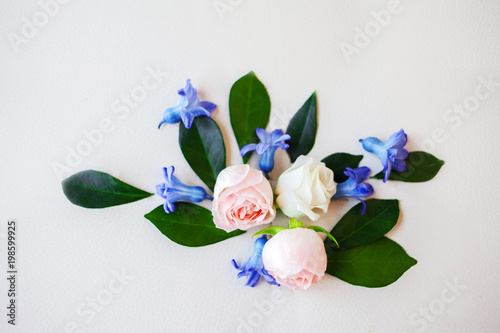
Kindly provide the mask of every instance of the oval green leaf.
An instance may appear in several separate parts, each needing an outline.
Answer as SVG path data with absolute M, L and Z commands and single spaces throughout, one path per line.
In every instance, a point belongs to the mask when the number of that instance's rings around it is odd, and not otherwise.
M 182 152 L 185 158 L 191 167 L 204 183 L 213 191 L 218 174 L 226 167 L 226 152 L 222 134 L 216 122 L 210 118 L 206 117 L 196 117 L 193 122 L 192 127 L 187 130 L 181 121 L 179 128 L 179 143 Z
M 329 168 L 334 172 L 334 182 L 339 183 L 346 181 L 349 178 L 343 174 L 345 170 L 347 168 L 345 167 L 356 168 L 360 165 L 359 164 L 363 157 L 362 155 L 353 155 L 345 153 L 335 153 L 328 156 L 321 161 Z
M 408 157 L 406 160 L 406 171 L 404 172 L 391 171 L 389 178 L 389 180 L 408 182 L 425 182 L 434 178 L 437 174 L 445 162 L 428 153 L 421 151 L 414 152 L 410 152 Z M 384 173 L 381 172 L 370 178 L 380 179 L 384 179 Z
M 168 214 L 164 211 L 163 204 L 144 216 L 150 221 L 166 236 L 171 240 L 178 244 L 190 247 L 197 247 L 204 246 L 219 242 L 232 237 L 245 233 L 245 231 L 238 230 L 228 233 L 221 229 L 216 228 L 213 222 L 213 217 L 211 212 L 205 208 L 194 204 L 182 202 L 177 202 L 175 205 L 175 211 Z
M 398 280 L 408 269 L 416 264 L 417 260 L 409 256 L 401 246 L 395 242 L 385 237 L 363 246 L 341 251 L 327 251 L 327 256 L 328 260 L 326 272 L 348 283 L 355 285 L 373 288 L 383 287 L 391 284 Z
M 289 147 L 286 151 L 290 157 L 292 164 L 301 155 L 307 155 L 312 149 L 314 145 L 317 131 L 317 101 L 316 92 L 313 93 L 292 118 L 287 128 L 286 133 L 290 135 L 292 138 L 288 141 Z
M 231 123 L 238 145 L 240 149 L 247 144 L 252 143 L 256 143 L 259 141 L 255 132 L 257 128 L 266 128 L 269 120 L 271 109 L 271 105 L 270 98 L 266 89 L 262 83 L 252 71 L 235 82 L 232 87 L 230 92 L 229 103 L 230 117 Z M 248 154 L 243 157 L 243 161 L 246 163 L 252 154 Z
M 335 237 L 339 244 L 340 249 L 348 249 L 370 243 L 382 237 L 390 231 L 397 223 L 400 212 L 398 200 L 369 199 L 365 201 L 367 207 L 365 213 L 361 215 L 363 205 L 360 203 L 349 210 L 339 221 L 332 230 L 331 234 Z M 336 249 L 335 245 L 327 241 L 324 245 Z
M 93 170 L 86 170 L 73 175 L 62 181 L 62 185 L 63 191 L 68 200 L 74 204 L 80 206 L 87 208 L 102 208 L 124 204 L 136 201 L 153 195 L 153 193 L 149 193 L 134 187 L 121 181 L 106 173 Z

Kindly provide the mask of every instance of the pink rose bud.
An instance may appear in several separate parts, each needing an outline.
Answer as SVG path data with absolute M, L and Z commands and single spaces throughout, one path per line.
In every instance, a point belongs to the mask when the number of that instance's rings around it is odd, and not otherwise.
M 294 290 L 301 289 L 306 289 L 320 280 L 325 273 L 327 266 L 327 258 L 322 238 L 314 230 L 297 227 L 297 228 L 283 230 L 278 233 L 269 240 L 264 247 L 262 255 L 264 266 L 268 273 L 275 278 L 276 282 Z
M 212 212 L 213 213 L 215 226 L 228 232 L 238 229 L 245 230 L 255 226 L 270 223 L 274 218 L 276 213 L 273 203 L 273 192 L 270 183 L 264 176 L 261 171 L 251 168 L 247 165 L 235 165 L 225 169 L 219 174 L 215 185 Z

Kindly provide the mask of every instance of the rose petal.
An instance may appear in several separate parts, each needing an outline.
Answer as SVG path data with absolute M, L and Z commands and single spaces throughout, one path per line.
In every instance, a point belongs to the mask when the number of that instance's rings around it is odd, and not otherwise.
M 305 289 L 318 282 L 325 273 L 326 269 L 327 259 L 325 249 L 321 237 L 313 230 L 301 228 L 282 230 L 267 242 L 263 250 L 262 256 L 264 265 L 267 271 L 275 278 L 278 283 L 293 289 Z

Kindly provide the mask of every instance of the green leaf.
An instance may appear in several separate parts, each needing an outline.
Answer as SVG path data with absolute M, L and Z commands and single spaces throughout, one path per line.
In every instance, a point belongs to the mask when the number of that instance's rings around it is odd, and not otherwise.
M 339 245 L 337 241 L 334 236 L 327 231 L 323 228 L 318 226 L 313 226 L 309 226 L 305 228 L 313 230 L 317 232 L 325 233 L 330 241 L 333 241 L 339 248 Z
M 185 158 L 191 167 L 204 183 L 213 191 L 218 174 L 226 167 L 226 152 L 222 134 L 217 124 L 211 118 L 205 117 L 195 117 L 191 129 L 187 129 L 181 121 L 179 128 L 179 143 L 182 152 Z
M 226 239 L 245 233 L 245 231 L 238 230 L 228 233 L 221 229 L 216 228 L 213 222 L 213 217 L 211 212 L 205 208 L 191 203 L 181 202 L 175 202 L 175 211 L 167 214 L 164 209 L 162 204 L 144 216 L 149 220 L 166 236 L 171 240 L 181 245 L 192 247 L 196 247 L 203 246 L 219 242 Z
M 391 180 L 407 182 L 425 182 L 434 178 L 437 174 L 445 162 L 436 158 L 436 157 L 431 154 L 421 151 L 414 152 L 410 152 L 408 157 L 406 160 L 406 171 L 402 172 L 392 171 L 388 179 Z M 385 174 L 381 172 L 370 178 L 383 179 Z
M 271 105 L 270 98 L 266 89 L 262 83 L 252 71 L 235 82 L 232 87 L 230 92 L 229 103 L 230 117 L 231 123 L 238 145 L 240 149 L 247 144 L 252 143 L 258 143 L 258 139 L 255 131 L 258 128 L 266 128 L 269 120 L 271 109 Z M 244 164 L 249 160 L 251 154 L 248 154 L 243 157 Z
M 291 139 L 288 141 L 289 147 L 286 151 L 290 157 L 292 164 L 301 155 L 307 155 L 312 149 L 314 145 L 317 131 L 317 103 L 316 92 L 313 93 L 292 118 L 287 128 L 286 133 L 290 135 Z
M 339 221 L 332 230 L 331 233 L 337 240 L 341 249 L 348 249 L 370 243 L 382 237 L 390 231 L 397 223 L 400 212 L 398 200 L 369 199 L 365 201 L 367 207 L 363 215 L 360 214 L 364 206 L 360 203 L 349 210 Z M 335 246 L 327 241 L 324 245 L 331 246 L 335 249 Z
M 286 228 L 279 226 L 271 226 L 266 228 L 265 228 L 256 233 L 251 237 L 253 237 L 266 234 L 275 235 L 279 232 L 288 228 Z
M 68 200 L 74 204 L 80 206 L 87 208 L 102 208 L 124 204 L 136 201 L 153 195 L 153 193 L 149 193 L 134 187 L 119 180 L 106 173 L 93 170 L 86 170 L 73 175 L 62 181 L 62 185 L 63 191 Z
M 417 263 L 415 259 L 409 256 L 399 244 L 385 237 L 363 246 L 341 251 L 327 251 L 327 257 L 328 259 L 326 272 L 350 284 L 373 288 L 388 286 L 397 280 L 411 267 Z
M 329 168 L 334 172 L 334 181 L 337 183 L 341 183 L 349 179 L 344 174 L 346 167 L 357 168 L 359 164 L 363 157 L 362 155 L 353 155 L 345 153 L 335 153 L 328 156 L 321 161 Z

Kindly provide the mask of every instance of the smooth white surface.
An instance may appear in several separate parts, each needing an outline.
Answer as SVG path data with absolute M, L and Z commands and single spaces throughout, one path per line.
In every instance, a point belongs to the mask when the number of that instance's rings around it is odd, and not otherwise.
M 472 112 L 452 114 L 446 110 L 470 100 L 484 76 L 500 83 L 500 4 L 497 0 L 402 1 L 390 23 L 348 62 L 340 47 L 342 43 L 352 44 L 357 30 L 374 21 L 371 12 L 387 9 L 389 1 L 222 1 L 231 9 L 219 14 L 212 1 L 69 1 L 44 22 L 38 2 L 9 0 L 0 4 L 0 98 L 1 104 L 0 233 L 5 234 L 7 219 L 18 219 L 19 296 L 17 326 L 6 325 L 6 280 L 0 273 L 0 332 L 255 332 L 496 332 L 500 329 L 499 198 L 500 85 Z M 309 290 L 295 292 L 262 284 L 248 289 L 229 263 L 234 258 L 240 263 L 252 252 L 252 240 L 246 235 L 200 249 L 179 246 L 166 239 L 143 215 L 161 203 L 158 196 L 136 203 L 103 210 L 86 210 L 68 203 L 61 190 L 59 177 L 53 169 L 54 162 L 64 164 L 69 151 L 85 141 L 84 131 L 91 131 L 107 120 L 113 128 L 71 169 L 71 173 L 91 168 L 104 171 L 151 192 L 162 179 L 161 167 L 174 163 L 177 177 L 201 185 L 183 158 L 177 145 L 177 125 L 156 129 L 165 108 L 177 102 L 176 92 L 190 78 L 203 97 L 220 105 L 212 115 L 222 128 L 232 163 L 240 162 L 229 124 L 228 95 L 232 83 L 252 69 L 268 88 L 272 103 L 272 127 L 286 128 L 287 121 L 315 89 L 318 95 L 320 127 L 312 156 L 320 159 L 333 152 L 364 153 L 357 139 L 368 136 L 386 137 L 403 127 L 409 135 L 409 150 L 426 149 L 447 162 L 435 180 L 424 184 L 382 183 L 372 180 L 378 198 L 400 198 L 403 218 L 389 236 L 420 262 L 390 287 L 379 289 L 355 287 L 329 276 Z M 132 93 L 155 68 L 160 82 L 135 108 L 126 107 L 119 99 Z M 12 33 L 22 37 L 26 20 L 33 22 L 34 14 L 43 25 L 14 50 Z M 333 224 L 354 202 L 333 203 L 324 225 Z M 113 276 L 123 270 L 134 279 L 120 285 Z M 368 156 L 361 162 L 378 172 L 380 167 L 374 156 Z M 89 299 L 99 297 L 106 305 L 97 311 L 88 306 Z M 5 238 L 0 238 L 1 272 L 5 271 Z M 433 145 L 422 145 L 438 131 L 446 137 Z M 453 293 L 446 284 L 455 282 L 467 288 Z

